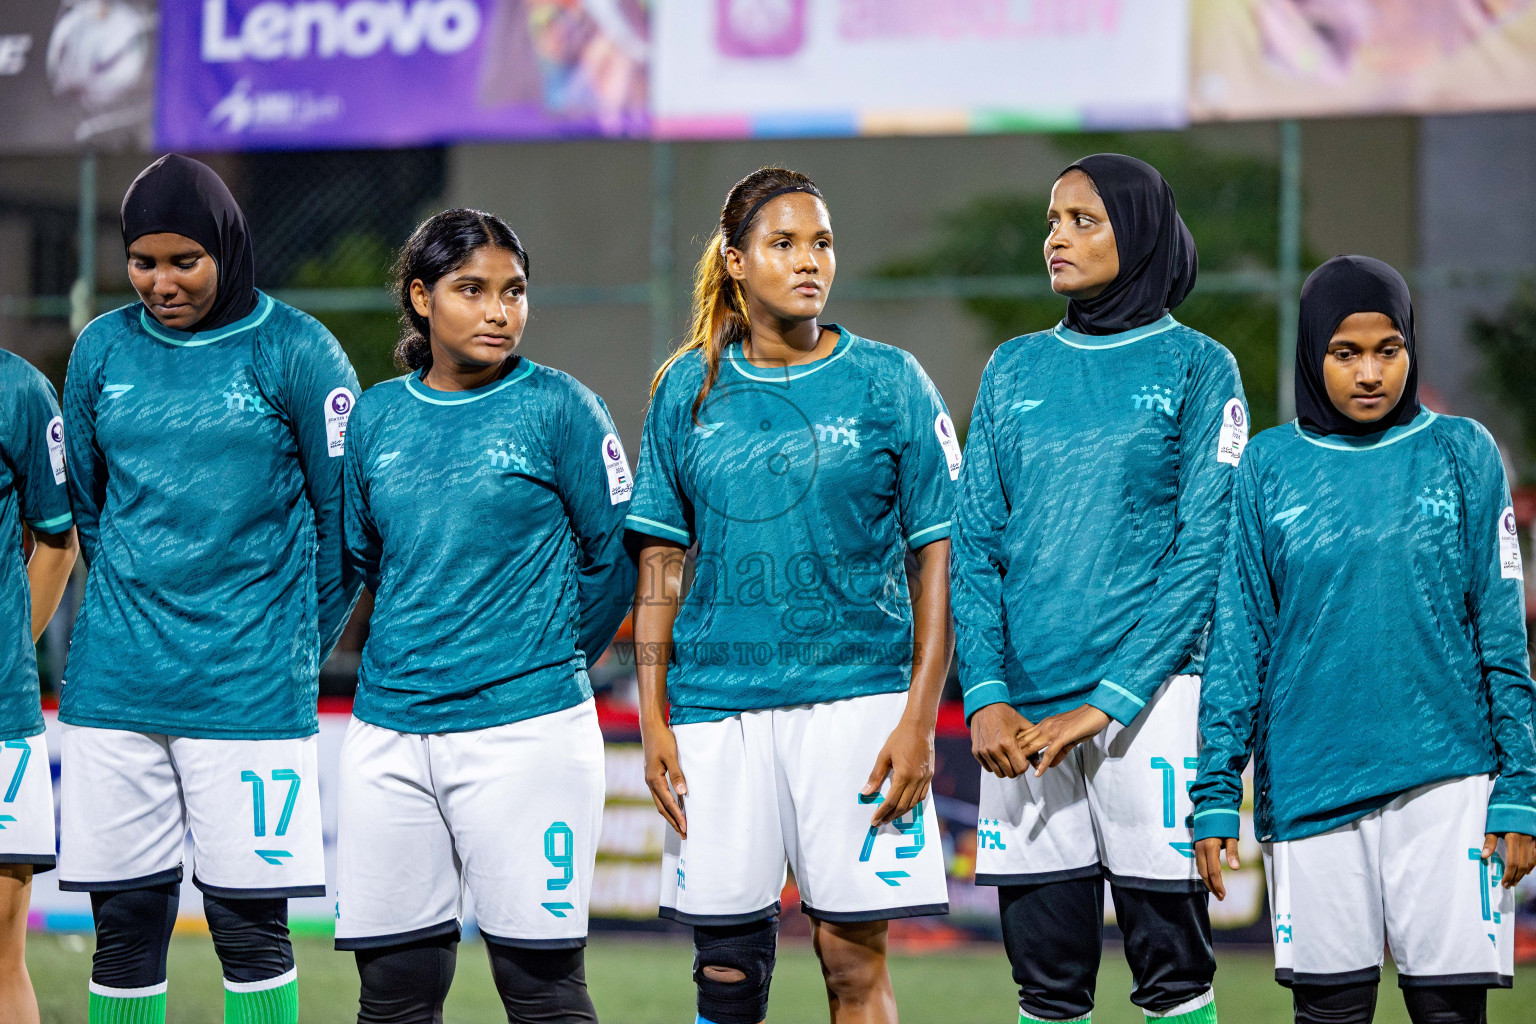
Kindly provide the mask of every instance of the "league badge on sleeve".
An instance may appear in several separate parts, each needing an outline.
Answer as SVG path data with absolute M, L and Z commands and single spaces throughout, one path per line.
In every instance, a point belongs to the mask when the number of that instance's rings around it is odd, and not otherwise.
M 1506 506 L 1500 514 L 1498 528 L 1500 573 L 1501 578 L 1523 580 L 1523 567 L 1519 543 L 1517 524 L 1513 508 Z
M 1244 449 L 1248 440 L 1248 424 L 1247 413 L 1241 400 L 1233 397 L 1224 406 L 1219 437 L 1217 457 L 1218 462 L 1238 466 Z
M 945 457 L 949 475 L 952 481 L 958 479 L 962 463 L 962 454 L 953 423 L 948 414 L 940 413 L 936 418 L 934 428 Z
M 66 481 L 64 433 L 62 417 L 55 416 L 48 423 L 46 429 L 46 439 L 52 472 L 56 485 L 63 485 Z
M 355 396 L 347 387 L 337 387 L 326 396 L 323 412 L 326 426 L 328 453 L 329 457 L 338 457 L 344 455 L 345 445 L 344 440 L 349 417 L 355 403 Z
M 621 443 L 614 433 L 608 433 L 602 440 L 601 450 L 603 463 L 607 475 L 610 504 L 617 504 L 629 500 L 633 490 L 633 478 Z

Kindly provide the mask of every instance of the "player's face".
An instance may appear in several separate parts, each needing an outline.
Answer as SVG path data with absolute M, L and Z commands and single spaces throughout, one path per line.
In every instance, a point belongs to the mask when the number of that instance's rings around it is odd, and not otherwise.
M 743 287 L 754 315 L 765 314 L 782 322 L 804 321 L 818 317 L 825 305 L 835 273 L 836 263 L 828 211 L 820 199 L 807 193 L 790 193 L 770 201 L 757 215 L 741 250 L 727 249 L 727 270 Z
M 1375 312 L 1357 312 L 1345 318 L 1331 337 L 1324 360 L 1324 379 L 1328 396 L 1337 409 L 1357 422 L 1372 423 L 1384 417 L 1397 405 L 1403 394 L 1410 366 L 1410 359 L 1403 336 L 1387 315 Z
M 178 330 L 188 330 L 205 316 L 217 298 L 218 272 L 214 259 L 200 244 L 180 234 L 166 232 L 143 235 L 133 241 L 128 248 L 128 270 L 131 283 L 145 306 L 161 325 Z
M 1047 218 L 1048 234 L 1044 244 L 1044 254 L 1054 292 L 1074 299 L 1085 300 L 1097 297 L 1119 273 L 1118 251 L 1108 213 L 1089 176 L 1079 169 L 1073 169 L 1057 180 L 1052 189 Z
M 503 249 L 484 245 L 463 266 L 439 279 L 430 290 L 420 279 L 411 282 L 411 300 L 416 312 L 429 319 L 433 358 L 467 370 L 496 366 L 512 355 L 520 341 L 527 319 L 526 275 L 516 256 Z

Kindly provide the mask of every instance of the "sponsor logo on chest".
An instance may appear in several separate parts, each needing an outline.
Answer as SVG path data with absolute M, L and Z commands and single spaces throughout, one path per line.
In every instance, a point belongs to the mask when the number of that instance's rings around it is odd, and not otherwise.
M 528 456 L 528 450 L 526 446 L 503 440 L 496 442 L 483 453 L 491 468 L 499 470 L 511 470 L 518 473 L 527 474 L 532 473 L 532 463 Z
M 1459 500 L 1454 488 L 1430 488 L 1427 484 L 1415 499 L 1419 514 L 1426 517 L 1442 519 L 1455 524 L 1459 518 Z
M 1141 411 L 1152 410 L 1159 411 L 1170 416 L 1174 415 L 1172 391 L 1160 386 L 1143 386 L 1138 393 L 1134 393 L 1131 397 L 1134 409 Z
M 857 417 L 839 417 L 832 418 L 829 422 L 813 424 L 818 445 L 839 445 L 857 450 L 860 446 L 859 426 Z
M 259 415 L 267 415 L 274 411 L 272 407 L 258 391 L 254 383 L 242 374 L 238 373 L 221 392 L 225 409 L 240 412 L 249 412 Z

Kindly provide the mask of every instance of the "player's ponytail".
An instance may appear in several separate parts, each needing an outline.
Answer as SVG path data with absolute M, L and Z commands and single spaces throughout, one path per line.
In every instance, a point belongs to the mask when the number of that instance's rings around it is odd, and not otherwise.
M 804 174 L 776 166 L 760 168 L 736 183 L 727 195 L 717 228 L 707 243 L 695 270 L 691 321 L 688 336 L 662 365 L 653 378 L 650 391 L 652 398 L 667 371 L 688 352 L 701 351 L 705 364 L 705 375 L 691 412 L 696 423 L 703 403 L 718 378 L 722 355 L 728 344 L 744 341 L 751 335 L 747 300 L 739 284 L 727 274 L 726 250 L 743 246 L 754 218 L 764 202 L 786 192 L 801 191 L 823 198 L 813 182 Z
M 436 214 L 419 225 L 401 249 L 392 271 L 394 292 L 400 311 L 401 336 L 394 350 L 394 359 L 401 369 L 412 371 L 431 366 L 430 320 L 414 310 L 410 295 L 411 284 L 419 279 L 429 291 L 443 277 L 465 266 L 482 247 L 490 246 L 507 251 L 516 258 L 526 278 L 531 276 L 529 258 L 517 235 L 504 221 L 492 214 L 465 208 L 454 208 Z

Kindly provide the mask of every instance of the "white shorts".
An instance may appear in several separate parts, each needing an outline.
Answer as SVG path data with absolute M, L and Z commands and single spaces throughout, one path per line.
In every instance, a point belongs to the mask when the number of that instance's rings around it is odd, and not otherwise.
M 7 740 L 0 744 L 0 864 L 30 865 L 36 870 L 51 870 L 56 864 L 54 805 L 50 761 L 44 733 L 30 737 Z
M 318 737 L 258 740 L 203 739 L 66 725 L 61 726 L 61 820 L 60 889 L 75 891 L 116 890 L 171 882 L 181 878 L 186 835 L 191 830 L 194 884 L 205 893 L 236 898 L 322 896 L 326 893 L 317 764 Z
M 1194 861 L 1189 790 L 1197 772 L 1200 677 L 1182 674 L 1166 680 L 1130 727 L 1113 721 L 1102 733 L 1072 750 L 1062 762 L 1037 779 L 1032 770 L 1015 779 L 1003 779 L 983 770 L 981 775 L 976 870 L 978 885 L 1029 885 L 1104 875 L 1114 885 L 1154 891 L 1204 892 Z
M 806 915 L 836 924 L 948 913 L 948 897 L 943 848 L 930 797 L 878 832 L 869 825 L 881 794 L 866 802 L 860 795 L 879 753 L 906 708 L 906 692 L 864 696 L 811 705 L 743 712 L 721 721 L 674 726 L 688 792 L 683 802 L 689 833 L 686 841 L 668 828 L 663 851 L 661 916 L 696 926 L 755 922 L 777 914 L 787 865 L 793 869 Z
M 459 932 L 464 912 L 462 892 L 467 888 L 482 935 L 493 943 L 528 948 L 573 948 L 585 946 L 590 896 L 605 797 L 605 756 L 594 701 L 507 725 L 458 733 L 412 734 L 396 732 L 353 719 L 341 749 L 338 813 L 336 948 L 375 948 Z
M 1362 818 L 1316 836 L 1264 845 L 1264 857 L 1274 924 L 1277 981 L 1336 986 L 1379 979 L 1384 946 L 1389 946 L 1403 986 L 1460 984 L 1508 988 L 1513 977 L 1515 893 L 1501 885 L 1504 844 L 1486 864 L 1480 858 L 1492 779 L 1475 775 L 1416 788 Z

